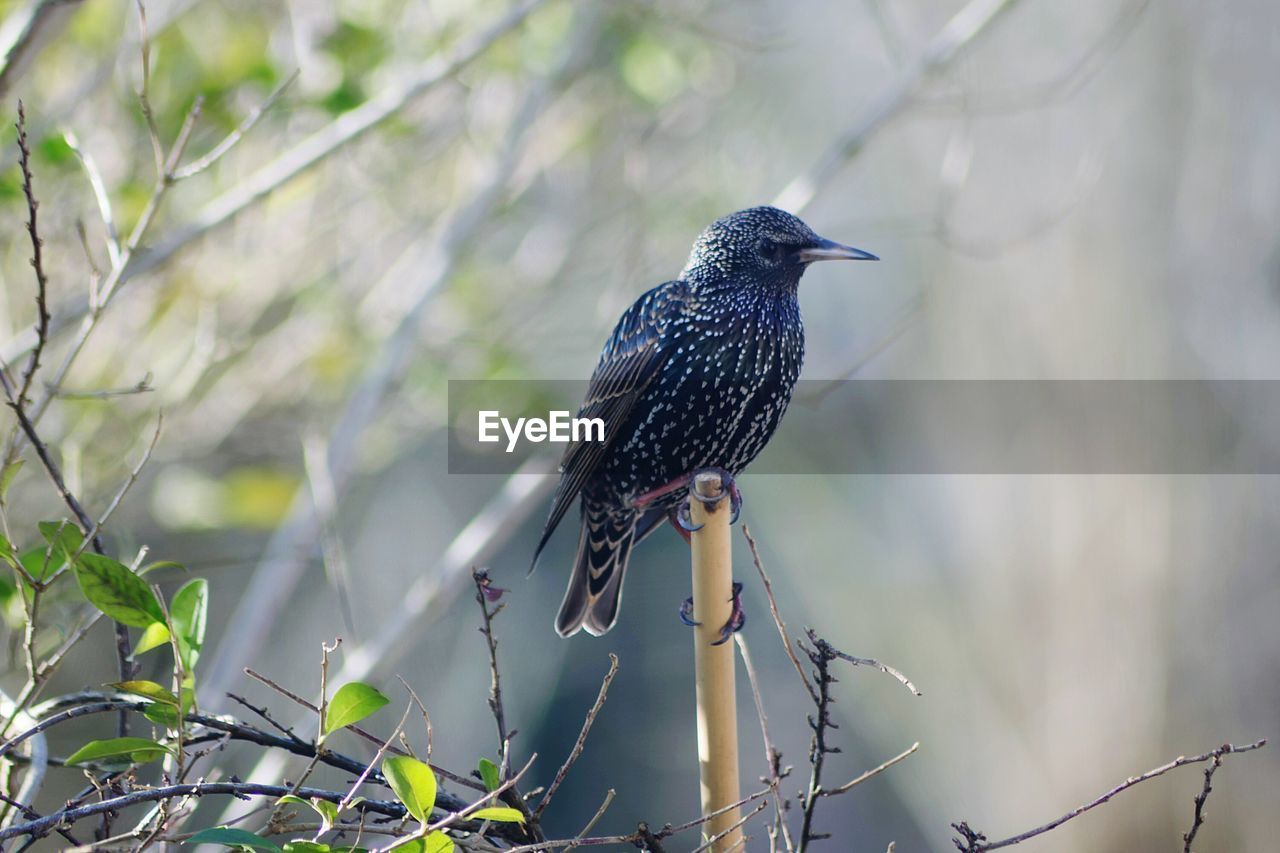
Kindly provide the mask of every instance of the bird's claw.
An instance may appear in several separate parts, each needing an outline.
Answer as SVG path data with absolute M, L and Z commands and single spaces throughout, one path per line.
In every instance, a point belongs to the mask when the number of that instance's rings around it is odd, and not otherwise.
M 688 627 L 698 627 L 701 623 L 692 619 L 693 605 L 693 597 L 688 597 L 683 602 L 679 611 L 679 617 L 681 622 Z
M 746 622 L 746 614 L 741 602 L 742 583 L 736 581 L 732 584 L 731 609 L 730 617 L 720 630 L 719 640 L 712 641 L 711 645 L 716 646 L 726 643 L 733 635 L 744 627 Z M 692 619 L 693 605 L 693 600 L 691 596 L 683 601 L 679 613 L 679 617 L 682 623 L 690 627 L 698 627 L 701 623 Z
M 675 512 L 674 520 L 678 527 L 689 533 L 695 532 L 702 529 L 705 525 L 701 524 L 694 524 L 691 519 L 688 501 L 686 500 Z
M 688 493 L 691 498 L 695 498 L 711 509 L 718 505 L 727 492 L 730 499 L 730 505 L 731 511 L 730 524 L 736 523 L 740 517 L 743 500 L 741 493 L 732 474 L 725 469 L 717 467 L 710 467 L 695 471 L 690 481 L 691 485 Z M 700 494 L 692 486 L 698 474 L 705 472 L 718 474 L 721 480 L 721 493 L 712 497 L 707 497 Z
M 712 645 L 721 645 L 727 642 L 733 634 L 741 630 L 745 625 L 746 621 L 745 611 L 742 605 L 741 594 L 743 587 L 742 583 L 736 581 L 732 584 L 731 611 L 729 619 L 721 629 L 720 638 L 712 643 Z

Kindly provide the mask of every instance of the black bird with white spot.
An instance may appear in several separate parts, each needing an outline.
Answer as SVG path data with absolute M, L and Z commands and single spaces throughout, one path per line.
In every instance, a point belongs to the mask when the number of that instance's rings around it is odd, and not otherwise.
M 581 497 L 581 531 L 572 575 L 556 623 L 557 632 L 568 637 L 583 628 L 597 637 L 608 631 L 617 619 L 624 575 L 632 548 L 668 518 L 682 528 L 680 509 L 687 499 L 689 479 L 696 470 L 714 467 L 736 476 L 758 455 L 780 424 L 801 371 L 804 352 L 804 331 L 797 298 L 799 280 L 810 263 L 822 260 L 876 260 L 875 255 L 822 238 L 793 214 L 768 206 L 742 210 L 717 220 L 700 235 L 679 278 L 650 289 L 625 311 L 603 349 L 578 416 L 605 420 L 605 440 L 576 442 L 566 448 L 551 512 L 534 556 L 534 563 L 576 498 Z

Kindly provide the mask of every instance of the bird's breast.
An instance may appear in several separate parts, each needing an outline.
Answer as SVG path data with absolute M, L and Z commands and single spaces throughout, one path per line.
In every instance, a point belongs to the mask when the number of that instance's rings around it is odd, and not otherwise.
M 606 466 L 605 477 L 621 500 L 656 488 L 701 467 L 718 466 L 737 473 L 756 457 L 777 429 L 789 403 L 803 361 L 804 334 L 797 312 L 739 312 L 716 318 L 691 312 L 686 321 L 669 328 L 664 344 L 669 350 L 662 368 L 645 391 Z M 672 501 L 682 499 L 682 493 L 672 493 Z

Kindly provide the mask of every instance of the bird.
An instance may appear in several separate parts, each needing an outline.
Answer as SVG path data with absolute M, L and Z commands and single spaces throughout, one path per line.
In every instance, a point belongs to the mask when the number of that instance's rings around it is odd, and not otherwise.
M 720 468 L 728 478 L 736 477 L 765 447 L 784 416 L 802 367 L 805 339 L 797 286 L 809 263 L 827 260 L 879 260 L 873 254 L 820 237 L 796 215 L 768 205 L 743 209 L 716 220 L 697 237 L 681 275 L 643 293 L 621 316 L 601 352 L 577 416 L 604 420 L 604 439 L 575 441 L 564 449 L 552 505 L 533 558 L 533 567 L 576 499 L 580 499 L 579 539 L 568 586 L 554 624 L 563 638 L 584 630 L 600 637 L 616 624 L 626 570 L 633 548 L 668 519 L 688 531 L 680 516 L 693 472 L 706 468 Z

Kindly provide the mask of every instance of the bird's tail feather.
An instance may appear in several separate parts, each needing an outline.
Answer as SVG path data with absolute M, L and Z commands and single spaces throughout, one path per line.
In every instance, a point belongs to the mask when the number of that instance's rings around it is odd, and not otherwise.
M 561 636 L 568 637 L 582 629 L 595 636 L 601 636 L 613 626 L 617 618 L 625 572 L 640 517 L 637 513 L 611 514 L 601 508 L 587 505 L 584 501 L 582 512 L 582 527 L 573 571 L 556 622 L 556 630 Z

